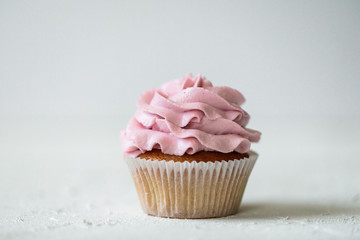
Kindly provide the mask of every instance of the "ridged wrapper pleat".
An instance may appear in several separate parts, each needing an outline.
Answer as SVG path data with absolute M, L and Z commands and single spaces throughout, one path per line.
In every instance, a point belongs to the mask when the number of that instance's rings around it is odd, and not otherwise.
M 142 207 L 145 213 L 155 216 L 173 218 L 208 218 L 228 216 L 237 213 L 239 208 L 248 179 L 258 156 L 256 152 L 249 151 L 249 158 L 217 161 L 216 162 L 202 161 L 198 162 L 194 161 L 190 162 L 186 161 L 185 162 L 150 160 L 127 157 L 126 161 L 130 169 Z

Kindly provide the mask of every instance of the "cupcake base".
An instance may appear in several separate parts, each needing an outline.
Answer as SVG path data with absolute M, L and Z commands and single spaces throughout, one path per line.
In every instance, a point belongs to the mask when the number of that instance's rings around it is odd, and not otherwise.
M 143 210 L 149 215 L 170 218 L 211 218 L 228 216 L 237 213 L 250 174 L 258 156 L 255 152 L 250 152 L 248 158 L 210 162 L 202 161 L 198 162 L 194 161 L 188 162 L 167 161 L 149 160 L 138 158 L 125 158 L 130 169 Z

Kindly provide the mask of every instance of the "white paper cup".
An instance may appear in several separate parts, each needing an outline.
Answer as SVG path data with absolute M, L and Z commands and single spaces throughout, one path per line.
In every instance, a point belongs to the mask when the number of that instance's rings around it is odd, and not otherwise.
M 125 159 L 131 171 L 143 211 L 149 215 L 172 218 L 208 218 L 228 216 L 237 213 L 249 176 L 259 154 L 249 151 L 249 158 L 211 162 L 205 162 L 187 161 L 183 162 L 150 160 L 129 157 Z

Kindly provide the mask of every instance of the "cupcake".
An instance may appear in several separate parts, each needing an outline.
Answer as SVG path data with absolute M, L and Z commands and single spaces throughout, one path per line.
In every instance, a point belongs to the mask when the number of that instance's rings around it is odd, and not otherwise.
M 250 115 L 240 107 L 245 100 L 240 91 L 227 87 L 214 87 L 211 82 L 201 75 L 194 77 L 190 74 L 184 78 L 166 83 L 160 88 L 147 91 L 141 96 L 137 103 L 138 110 L 130 120 L 126 128 L 121 134 L 121 140 L 125 159 L 130 169 L 143 210 L 149 215 L 172 218 L 208 218 L 228 216 L 237 213 L 250 174 L 257 158 L 258 154 L 250 150 L 251 142 L 257 142 L 260 138 L 260 132 L 246 128 Z

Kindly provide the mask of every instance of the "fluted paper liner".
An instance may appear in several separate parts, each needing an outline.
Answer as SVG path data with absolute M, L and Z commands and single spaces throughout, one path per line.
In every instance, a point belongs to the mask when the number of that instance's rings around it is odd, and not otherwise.
M 187 161 L 183 162 L 149 160 L 137 158 L 125 158 L 130 169 L 137 191 L 141 205 L 145 213 L 156 216 L 174 218 L 207 218 L 228 216 L 237 213 L 249 176 L 258 156 L 256 152 L 249 152 L 249 158 L 237 160 L 206 162 Z

